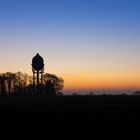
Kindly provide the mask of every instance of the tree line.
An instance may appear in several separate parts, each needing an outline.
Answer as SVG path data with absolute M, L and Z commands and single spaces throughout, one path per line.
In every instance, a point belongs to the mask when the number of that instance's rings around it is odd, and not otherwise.
M 15 73 L 9 72 L 5 73 L 0 74 L 0 95 L 10 95 L 8 96 L 17 95 L 35 95 L 36 91 L 36 85 L 33 85 L 33 77 L 25 73 L 19 72 Z M 60 92 L 63 88 L 64 84 L 64 80 L 60 77 L 56 76 L 57 75 L 45 73 L 43 76 L 43 84 L 41 84 L 39 85 L 40 89 L 40 95 L 45 95 L 50 96 L 54 95 L 54 96 L 58 94 L 58 95 L 62 95 L 62 93 Z

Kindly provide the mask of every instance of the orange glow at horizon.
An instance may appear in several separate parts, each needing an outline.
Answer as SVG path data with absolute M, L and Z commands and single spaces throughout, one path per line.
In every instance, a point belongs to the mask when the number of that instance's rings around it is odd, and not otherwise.
M 64 72 L 63 73 L 61 69 L 55 69 L 51 68 L 50 70 L 46 69 L 45 72 L 55 74 L 58 76 L 62 77 L 64 80 L 64 89 L 62 90 L 75 90 L 73 91 L 79 90 L 83 90 L 106 89 L 140 89 L 140 78 L 139 69 L 137 69 L 133 70 L 133 69 L 125 71 L 124 69 L 120 70 L 119 68 L 115 70 L 103 69 L 104 70 L 100 69 L 94 71 L 88 70 L 81 70 L 81 71 L 77 69 L 76 70 L 72 69 L 68 70 L 66 68 Z M 24 66 L 22 62 L 21 67 L 21 72 L 26 72 L 30 75 L 32 75 L 32 72 L 30 68 L 25 66 L 28 65 L 25 63 Z M 4 65 L 6 66 L 1 68 L 1 72 L 7 72 L 7 69 L 9 69 L 9 65 Z M 17 72 L 14 67 L 16 66 L 13 64 L 11 64 L 11 68 L 9 71 L 13 72 Z M 19 70 L 20 72 L 20 65 L 18 65 Z M 30 65 L 30 61 L 29 64 L 27 64 Z M 29 67 L 31 68 L 31 66 Z
M 75 71 L 76 72 L 63 73 L 59 72 L 56 74 L 56 72 L 52 72 L 52 74 L 55 74 L 58 76 L 62 77 L 64 80 L 64 91 L 71 90 L 75 91 L 78 90 L 92 90 L 97 89 L 102 90 L 107 89 L 111 90 L 116 89 L 116 90 L 123 89 L 129 90 L 130 89 L 140 89 L 140 77 L 139 73 L 135 71 L 125 72 L 96 72 L 98 71 L 92 72 L 79 72 L 79 73 Z M 26 72 L 30 75 L 32 75 L 31 69 L 29 72 Z M 1 69 L 4 73 L 4 71 L 6 72 L 3 68 L 3 70 Z M 48 73 L 50 72 L 46 71 L 44 72 L 48 72 Z
M 123 74 L 118 74 L 114 75 L 110 74 L 103 75 L 85 74 L 78 74 L 65 75 L 64 78 L 65 82 L 64 86 L 64 90 L 82 90 L 99 89 L 140 89 L 140 75 L 135 74 L 121 73 Z

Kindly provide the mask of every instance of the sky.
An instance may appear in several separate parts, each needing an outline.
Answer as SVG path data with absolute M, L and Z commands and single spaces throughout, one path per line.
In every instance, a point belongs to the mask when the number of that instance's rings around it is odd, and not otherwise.
M 45 64 L 45 72 L 55 74 L 63 78 L 65 82 L 64 89 L 66 91 L 93 90 L 97 89 L 101 90 L 105 90 L 109 89 L 114 90 L 122 89 L 126 90 L 133 89 L 137 90 L 140 89 L 140 14 L 140 0 L 0 0 L 0 73 L 7 72 L 7 71 L 14 72 L 20 71 L 24 73 L 32 74 L 31 65 L 32 57 L 38 53 L 44 58 Z

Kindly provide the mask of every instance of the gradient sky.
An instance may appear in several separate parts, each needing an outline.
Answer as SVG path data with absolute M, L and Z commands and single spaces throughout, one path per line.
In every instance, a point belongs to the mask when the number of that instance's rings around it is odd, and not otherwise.
M 31 66 L 31 58 L 37 53 L 43 56 L 45 61 L 45 72 L 55 74 L 64 78 L 65 82 L 65 90 L 104 89 L 140 89 L 140 0 L 0 0 L 0 73 L 8 71 L 14 72 L 18 71 L 25 72 L 32 75 Z

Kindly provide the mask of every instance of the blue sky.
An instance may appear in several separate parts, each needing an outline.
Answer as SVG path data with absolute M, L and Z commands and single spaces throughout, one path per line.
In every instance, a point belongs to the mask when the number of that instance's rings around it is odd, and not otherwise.
M 138 0 L 0 0 L 0 60 L 5 60 L 0 62 L 1 72 L 8 71 L 24 71 L 31 74 L 31 70 L 30 66 L 32 57 L 38 52 L 43 56 L 46 61 L 46 72 L 57 74 L 63 77 L 66 82 L 66 87 L 71 88 L 79 89 L 80 87 L 89 88 L 95 87 L 100 88 L 99 83 L 110 83 L 105 87 L 120 87 L 117 82 L 125 88 L 127 84 L 135 88 L 135 85 L 140 86 L 138 83 L 139 82 L 140 62 L 139 64 L 140 56 L 139 54 L 140 50 L 140 1 Z M 73 77 L 76 76 L 81 83 L 81 86 L 75 82 L 71 77 Z M 120 79 L 114 76 L 114 75 L 121 75 Z M 83 87 L 87 84 L 88 82 L 88 86 Z M 130 76 L 135 75 L 134 78 Z M 104 80 L 101 79 L 102 76 Z

